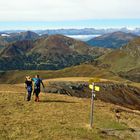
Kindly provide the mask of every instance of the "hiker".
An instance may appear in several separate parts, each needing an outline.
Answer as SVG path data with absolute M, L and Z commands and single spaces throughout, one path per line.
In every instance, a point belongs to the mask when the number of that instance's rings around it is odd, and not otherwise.
M 27 97 L 27 101 L 30 101 L 31 100 L 32 88 L 32 80 L 30 76 L 26 76 L 25 85 L 26 90 L 27 88 L 27 94 L 28 92 Z
M 36 75 L 35 78 L 32 79 L 34 83 L 34 92 L 33 92 L 35 95 L 35 101 L 38 102 L 39 102 L 39 96 L 41 85 L 41 83 L 44 89 L 44 85 L 42 81 L 39 77 L 39 75 Z

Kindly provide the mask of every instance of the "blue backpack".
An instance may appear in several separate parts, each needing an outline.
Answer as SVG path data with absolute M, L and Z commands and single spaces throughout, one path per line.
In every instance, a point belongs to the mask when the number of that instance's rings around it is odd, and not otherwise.
M 36 87 L 40 87 L 41 80 L 38 78 L 34 78 L 33 80 Z

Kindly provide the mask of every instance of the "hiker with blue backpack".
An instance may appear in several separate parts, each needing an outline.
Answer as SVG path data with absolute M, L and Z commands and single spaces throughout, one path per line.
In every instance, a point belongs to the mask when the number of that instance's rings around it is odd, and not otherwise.
M 31 100 L 32 88 L 32 84 L 33 86 L 32 80 L 30 76 L 26 76 L 25 84 L 25 88 L 26 88 L 28 94 L 27 95 L 27 101 L 30 101 Z
M 33 77 L 32 80 L 34 84 L 34 91 L 33 92 L 35 96 L 35 101 L 38 102 L 39 102 L 39 96 L 41 87 L 41 83 L 44 89 L 45 87 L 42 81 L 39 77 L 39 75 L 36 75 L 34 79 Z

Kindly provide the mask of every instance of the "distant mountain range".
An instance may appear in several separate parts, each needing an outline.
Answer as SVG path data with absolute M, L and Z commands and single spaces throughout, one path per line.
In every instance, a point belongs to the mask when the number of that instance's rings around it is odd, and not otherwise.
M 34 40 L 39 38 L 40 37 L 37 33 L 29 31 L 25 32 L 15 33 L 1 33 L 0 36 L 0 48 L 1 48 L 8 45 L 8 43 L 16 42 L 17 41 L 30 40 Z
M 112 32 L 101 35 L 96 35 L 100 33 L 95 31 L 93 34 L 96 33 L 98 33 L 97 34 L 92 36 L 93 36 L 94 36 L 93 38 L 85 42 L 89 45 L 92 46 L 94 46 L 108 48 L 118 48 L 126 44 L 130 41 L 137 37 L 138 37 L 138 35 L 130 33 L 128 33 L 120 31 L 114 32 L 112 34 L 113 28 L 112 30 L 110 29 L 104 31 L 108 32 Z M 73 29 L 66 29 L 64 30 L 48 30 L 47 34 L 46 35 L 46 30 L 42 31 L 42 34 L 39 34 L 31 31 L 23 32 L 17 32 L 16 34 L 16 31 L 12 33 L 13 32 L 9 33 L 7 30 L 7 33 L 1 32 L 0 35 L 0 49 L 7 45 L 8 43 L 17 42 L 15 41 L 31 40 L 35 40 L 40 38 L 47 37 L 51 34 L 56 34 L 58 33 L 62 35 L 65 34 L 67 34 L 66 36 L 68 36 L 72 37 L 73 36 L 67 35 L 70 34 L 73 32 L 75 34 L 80 34 L 80 28 L 79 30 Z M 89 33 L 90 29 L 82 29 L 82 32 L 86 34 L 88 34 Z M 82 40 L 82 36 L 81 39 L 76 39 L 78 40 Z M 91 29 L 92 32 L 94 30 L 92 29 Z M 97 36 L 95 35 L 99 36 L 98 37 L 94 37 Z M 73 38 L 77 38 L 75 37 L 73 37 Z M 74 35 L 77 36 L 79 35 Z M 91 36 L 89 35 L 86 36 Z M 124 30 L 123 28 L 122 30 Z M 101 31 L 100 29 L 99 31 Z
M 138 37 L 138 36 L 131 33 L 126 33 L 119 31 L 117 32 L 115 32 L 102 35 L 98 37 L 96 37 L 88 41 L 87 42 L 88 45 L 100 47 L 109 48 L 119 48 L 125 45 L 129 42 L 133 40 L 134 38 Z
M 105 68 L 105 72 L 112 72 L 122 77 L 135 81 L 140 81 L 140 76 L 139 72 L 140 68 L 140 38 L 136 35 L 129 33 L 119 32 L 109 33 L 93 39 L 95 42 L 99 39 L 102 43 L 101 47 L 94 47 L 89 45 L 84 42 L 77 40 L 61 35 L 47 35 L 49 34 L 39 35 L 36 33 L 28 31 L 28 32 L 1 34 L 0 39 L 1 48 L 0 51 L 0 70 L 24 70 L 53 70 L 64 69 L 62 68 L 78 65 L 82 63 L 92 64 L 96 67 L 97 65 L 97 70 L 100 70 L 100 68 Z M 117 48 L 113 50 L 109 48 Z
M 119 29 L 115 28 L 117 29 L 113 28 L 103 29 L 87 28 L 82 28 L 84 29 L 57 29 L 53 30 L 55 29 L 43 30 L 36 30 L 35 32 L 42 35 L 42 34 L 46 34 L 51 35 L 55 34 L 70 35 L 101 35 L 115 32 L 122 31 L 120 32 L 130 33 L 138 35 L 140 35 L 140 28 L 136 28 L 132 30 L 130 30 L 126 28 L 121 28 Z
M 86 61 L 94 60 L 96 58 L 111 50 L 108 49 L 92 47 L 88 46 L 86 43 L 67 37 L 60 35 L 52 35 L 52 36 L 37 38 L 39 37 L 35 34 L 31 34 L 27 40 L 26 36 L 24 41 L 22 37 L 21 40 L 8 44 L 4 49 L 3 48 L 0 54 L 0 70 L 22 69 L 46 69 L 50 70 L 60 69 L 74 65 L 77 65 Z M 33 39 L 30 38 L 33 37 Z
M 119 28 L 121 29 L 114 28 L 102 29 L 88 28 L 85 28 L 81 29 L 55 29 L 39 30 L 34 30 L 32 31 L 40 35 L 46 34 L 51 35 L 57 34 L 68 35 L 95 35 L 99 34 L 97 35 L 102 35 L 104 34 L 116 32 L 121 31 L 127 33 L 132 33 L 138 35 L 140 35 L 140 28 L 136 28 L 132 30 L 130 30 L 126 28 Z M 5 31 L 1 31 L 0 34 L 4 34 L 6 33 L 10 34 L 12 33 L 27 32 L 24 30 L 7 30 Z

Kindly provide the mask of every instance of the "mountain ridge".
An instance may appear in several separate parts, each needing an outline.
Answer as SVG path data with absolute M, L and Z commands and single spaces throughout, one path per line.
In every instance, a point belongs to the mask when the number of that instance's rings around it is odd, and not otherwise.
M 0 54 L 0 64 L 1 70 L 12 69 L 58 69 L 70 66 L 79 64 L 86 61 L 92 60 L 102 55 L 106 52 L 110 51 L 109 49 L 105 49 L 92 47 L 88 46 L 87 44 L 81 41 L 77 41 L 77 40 L 61 35 L 53 35 L 46 37 L 40 38 L 36 40 L 30 40 L 18 41 L 7 46 Z
M 115 32 L 102 35 L 98 37 L 96 37 L 88 41 L 87 42 L 88 45 L 101 47 L 108 48 L 112 48 L 114 49 L 119 48 L 125 45 L 131 41 L 135 38 L 139 36 L 136 35 L 131 33 L 126 33 L 119 31 L 117 32 Z
M 0 37 L 0 48 L 1 50 L 5 48 L 5 47 L 9 45 L 9 43 L 13 43 L 18 41 L 31 40 L 35 40 L 39 38 L 40 36 L 36 33 L 31 31 L 27 31 L 25 32 L 14 33 L 6 34 L 1 34 Z

